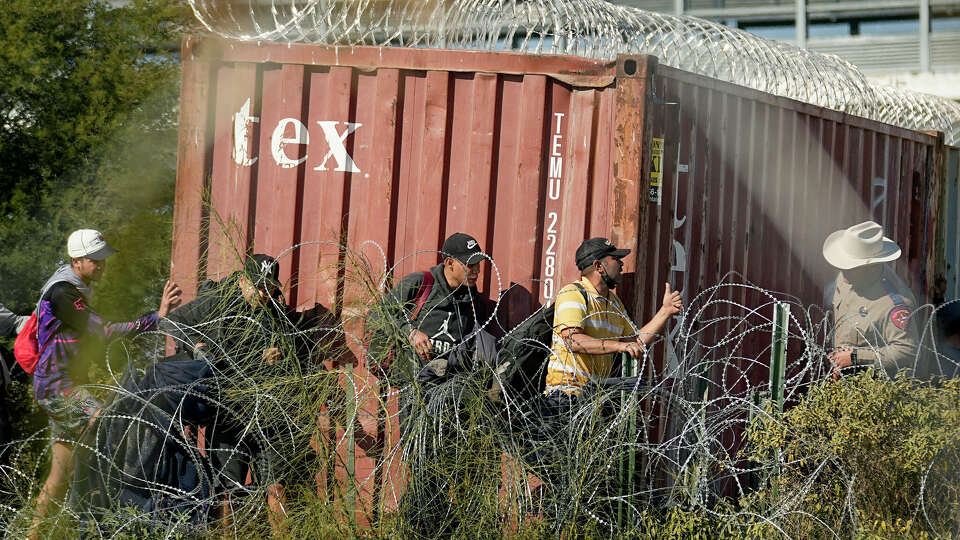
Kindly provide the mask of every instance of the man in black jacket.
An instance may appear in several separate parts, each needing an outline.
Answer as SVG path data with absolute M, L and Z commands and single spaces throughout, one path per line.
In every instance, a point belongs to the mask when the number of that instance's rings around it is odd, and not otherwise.
M 384 296 L 367 319 L 373 334 L 369 355 L 371 363 L 385 369 L 390 385 L 400 388 L 400 407 L 401 439 L 411 476 L 401 505 L 406 524 L 413 535 L 431 537 L 453 535 L 464 509 L 454 510 L 449 492 L 460 484 L 476 485 L 482 473 L 484 456 L 473 456 L 474 464 L 466 463 L 444 439 L 458 437 L 448 432 L 472 403 L 483 403 L 469 397 L 483 394 L 468 390 L 481 388 L 470 374 L 479 371 L 477 363 L 493 356 L 493 340 L 481 329 L 486 320 L 486 310 L 476 287 L 484 255 L 477 241 L 466 233 L 455 233 L 445 240 L 441 250 L 443 262 L 424 272 L 416 272 L 403 277 L 397 286 Z
M 390 374 L 392 384 L 396 385 L 418 379 L 422 382 L 443 380 L 450 374 L 469 369 L 469 364 L 474 353 L 479 326 L 485 323 L 485 305 L 475 288 L 484 256 L 476 240 L 465 233 L 454 233 L 444 242 L 441 252 L 443 262 L 423 272 L 415 272 L 404 276 L 396 287 L 386 294 L 367 319 L 373 335 L 370 353 L 371 360 L 385 369 L 392 365 L 395 356 L 401 366 L 394 366 Z
M 277 278 L 277 262 L 267 255 L 254 255 L 246 260 L 244 268 L 218 282 L 203 282 L 195 299 L 174 311 L 160 323 L 161 330 L 176 341 L 177 353 L 153 363 L 142 372 L 132 369 L 100 422 L 94 444 L 97 450 L 75 481 L 84 497 L 76 506 L 96 511 L 117 506 L 135 506 L 142 512 L 168 516 L 172 512 L 188 513 L 192 521 L 203 521 L 211 493 L 219 498 L 214 517 L 230 522 L 232 495 L 263 487 L 266 492 L 271 525 L 277 532 L 278 520 L 283 517 L 283 482 L 287 472 L 302 478 L 311 472 L 299 466 L 298 456 L 307 454 L 308 441 L 277 436 L 292 426 L 298 434 L 316 421 L 312 411 L 302 400 L 312 401 L 314 393 L 303 396 L 303 380 L 324 370 L 315 356 L 340 352 L 345 345 L 330 314 L 319 303 L 306 312 L 295 312 L 284 304 Z M 201 445 L 205 458 L 196 451 L 201 427 L 205 435 Z M 271 403 L 291 409 L 275 415 Z M 248 472 L 252 473 L 256 487 L 246 486 Z
M 281 458 L 272 449 L 273 429 L 268 425 L 274 418 L 250 418 L 242 400 L 261 384 L 281 375 L 309 371 L 309 364 L 316 361 L 317 347 L 330 348 L 330 339 L 321 341 L 314 330 L 319 326 L 333 327 L 331 314 L 318 303 L 309 311 L 297 312 L 285 305 L 280 289 L 277 260 L 258 253 L 246 259 L 243 272 L 237 272 L 218 283 L 208 282 L 202 286 L 197 298 L 176 310 L 162 323 L 161 328 L 177 342 L 178 355 L 191 355 L 199 351 L 209 359 L 215 382 L 209 385 L 224 408 L 206 432 L 206 447 L 213 471 L 213 489 L 225 497 L 221 515 L 225 518 L 230 516 L 229 493 L 243 490 L 248 472 L 256 476 L 257 483 L 266 487 L 272 523 L 283 516 L 283 488 L 275 471 Z

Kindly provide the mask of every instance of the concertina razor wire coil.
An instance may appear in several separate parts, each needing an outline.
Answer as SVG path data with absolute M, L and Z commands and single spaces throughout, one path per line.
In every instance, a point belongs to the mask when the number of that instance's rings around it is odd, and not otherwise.
M 278 260 L 309 244 L 343 250 L 345 298 L 355 298 L 342 319 L 320 317 L 305 327 L 302 318 L 276 303 L 254 306 L 243 302 L 235 273 L 204 286 L 197 296 L 211 300 L 208 316 L 199 324 L 168 323 L 109 350 L 105 365 L 127 365 L 90 387 L 106 404 L 91 427 L 70 442 L 79 450 L 69 499 L 41 523 L 45 531 L 73 530 L 100 537 L 261 537 L 284 532 L 263 519 L 271 514 L 263 493 L 273 484 L 286 487 L 287 532 L 293 537 L 344 526 L 345 516 L 366 514 L 374 535 L 407 537 L 424 522 L 440 530 L 498 534 L 511 519 L 542 515 L 541 536 L 562 536 L 569 531 L 591 531 L 600 538 L 640 532 L 654 508 L 686 508 L 723 523 L 736 535 L 757 526 L 842 537 L 858 526 L 844 517 L 871 507 L 872 501 L 848 497 L 832 523 L 819 522 L 806 529 L 795 518 L 823 486 L 853 490 L 862 480 L 844 469 L 834 445 L 803 438 L 794 443 L 794 454 L 769 451 L 778 437 L 731 445 L 734 433 L 777 434 L 789 421 L 776 413 L 762 376 L 770 351 L 757 346 L 778 332 L 771 317 L 774 306 L 790 306 L 779 327 L 785 345 L 801 351 L 782 375 L 783 401 L 795 401 L 812 392 L 815 405 L 839 408 L 869 380 L 826 386 L 832 329 L 818 306 L 806 306 L 789 296 L 755 287 L 734 272 L 689 298 L 672 342 L 678 360 L 654 380 L 612 379 L 613 385 L 591 386 L 565 415 L 544 414 L 536 397 L 504 390 L 498 403 L 488 399 L 491 380 L 508 389 L 511 377 L 494 364 L 505 359 L 474 356 L 473 366 L 438 384 L 422 384 L 407 371 L 410 349 L 400 347 L 394 367 L 384 367 L 379 383 L 335 359 L 350 356 L 346 348 L 373 344 L 360 329 L 371 330 L 385 340 L 405 339 L 397 321 L 382 316 L 395 307 L 382 294 L 398 268 L 331 242 L 310 242 L 288 248 Z M 38 491 L 36 468 L 42 466 L 51 436 L 43 428 L 0 447 L 8 459 L 0 464 L 0 529 L 24 537 L 34 511 L 30 495 Z M 955 466 L 960 447 L 947 437 L 933 454 L 903 457 L 919 464 L 921 486 L 901 486 L 925 531 L 957 531 Z M 960 367 L 933 339 L 936 312 L 925 306 L 917 311 L 926 323 L 916 362 L 928 356 L 942 372 L 957 373 Z M 762 516 L 722 503 L 717 494 L 727 491 L 745 500 L 782 471 L 784 497 L 754 503 Z M 495 260 L 487 260 L 499 301 L 470 336 L 494 329 L 499 304 L 524 287 L 505 283 Z M 163 357 L 166 338 L 196 351 L 196 357 Z M 369 346 L 364 363 L 370 370 L 382 365 L 389 351 Z M 954 399 L 960 388 L 949 384 L 942 390 L 928 388 L 923 395 Z M 886 392 L 907 390 L 903 382 L 877 379 L 873 386 Z M 286 351 L 275 364 L 261 359 L 264 345 Z M 654 370 L 652 355 L 637 358 L 636 374 Z M 549 487 L 537 492 L 528 475 L 535 475 Z M 221 515 L 215 510 L 228 501 L 233 514 Z M 751 306 L 730 299 L 753 294 Z M 633 474 L 624 475 L 625 463 L 632 455 Z M 353 466 L 365 455 L 370 467 Z M 251 472 L 251 482 L 243 481 L 243 467 Z M 538 527 L 520 522 L 522 532 Z
M 451 2 L 395 0 L 189 0 L 197 18 L 208 31 L 231 39 L 300 42 L 323 44 L 522 51 L 538 54 L 562 54 L 611 60 L 618 54 L 650 54 L 669 66 L 789 98 L 910 129 L 944 132 L 946 144 L 960 146 L 960 104 L 949 99 L 892 87 L 872 85 L 854 65 L 834 55 L 823 54 L 763 38 L 697 17 L 657 13 L 597 0 L 456 0 Z

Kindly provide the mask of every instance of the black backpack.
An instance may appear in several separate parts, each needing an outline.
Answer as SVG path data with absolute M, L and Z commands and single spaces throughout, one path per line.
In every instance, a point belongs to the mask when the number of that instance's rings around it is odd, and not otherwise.
M 550 357 L 554 329 L 553 324 L 556 305 L 554 301 L 539 309 L 503 336 L 498 342 L 498 361 L 497 376 L 488 395 L 492 401 L 526 402 L 542 394 L 545 390 L 546 368 Z M 588 301 L 586 289 L 578 282 L 573 283 L 582 294 L 586 305 Z

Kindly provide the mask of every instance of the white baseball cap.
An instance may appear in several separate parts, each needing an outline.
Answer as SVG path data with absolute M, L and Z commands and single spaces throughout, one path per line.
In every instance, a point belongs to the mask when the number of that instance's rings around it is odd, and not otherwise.
M 76 258 L 85 257 L 94 260 L 103 260 L 117 251 L 108 245 L 99 231 L 88 229 L 82 229 L 73 232 L 69 237 L 67 245 L 68 255 L 72 258 Z
M 867 221 L 833 233 L 827 237 L 823 245 L 823 255 L 827 262 L 836 268 L 843 270 L 852 269 L 869 264 L 893 261 L 900 257 L 901 249 L 893 240 L 883 235 L 883 228 L 878 224 L 872 221 Z

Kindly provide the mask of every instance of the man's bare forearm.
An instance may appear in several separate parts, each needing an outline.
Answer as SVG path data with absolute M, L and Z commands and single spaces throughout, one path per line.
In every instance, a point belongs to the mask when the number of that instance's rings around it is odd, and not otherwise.
M 647 346 L 651 344 L 662 332 L 670 318 L 670 314 L 661 308 L 650 321 L 640 328 L 637 340 Z
M 572 352 L 584 354 L 606 354 L 622 352 L 624 349 L 624 342 L 616 338 L 603 339 L 591 337 L 580 331 L 576 332 L 564 333 L 564 340 Z

